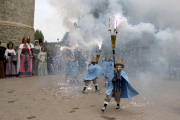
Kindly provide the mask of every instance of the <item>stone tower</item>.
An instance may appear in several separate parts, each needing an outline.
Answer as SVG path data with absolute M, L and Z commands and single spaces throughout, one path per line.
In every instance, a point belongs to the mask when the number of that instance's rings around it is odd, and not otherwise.
M 1 44 L 6 46 L 6 44 L 10 41 L 12 41 L 14 43 L 15 49 L 22 43 L 22 38 L 29 35 L 32 43 L 34 40 L 34 16 L 35 0 L 0 0 L 0 41 L 3 43 Z

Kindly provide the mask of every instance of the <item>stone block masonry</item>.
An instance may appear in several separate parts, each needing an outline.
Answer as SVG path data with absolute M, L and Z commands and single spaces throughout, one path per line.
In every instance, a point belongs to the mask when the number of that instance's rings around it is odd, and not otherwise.
M 34 40 L 34 14 L 35 0 L 0 0 L 0 41 L 4 44 L 9 43 L 7 42 L 12 41 L 14 44 L 16 49 L 21 43 L 22 41 L 22 38 L 28 35 L 32 38 L 31 39 L 32 43 Z

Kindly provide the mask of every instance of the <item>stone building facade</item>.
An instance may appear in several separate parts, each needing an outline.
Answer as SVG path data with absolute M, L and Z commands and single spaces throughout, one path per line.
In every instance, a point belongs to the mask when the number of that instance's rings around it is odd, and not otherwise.
M 0 0 L 0 41 L 1 41 L 3 46 L 7 46 L 5 45 L 10 41 L 12 41 L 14 44 L 16 50 L 18 47 L 22 42 L 22 38 L 28 36 L 30 36 L 32 43 L 34 40 L 34 16 L 35 0 Z

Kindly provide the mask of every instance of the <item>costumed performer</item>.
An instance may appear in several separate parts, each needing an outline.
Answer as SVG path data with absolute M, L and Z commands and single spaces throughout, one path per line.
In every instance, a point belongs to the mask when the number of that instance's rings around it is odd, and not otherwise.
M 88 93 L 84 91 L 86 90 L 86 89 L 91 82 L 92 81 L 95 86 L 95 92 L 101 91 L 97 89 L 97 80 L 100 73 L 102 69 L 97 63 L 98 62 L 97 58 L 94 58 L 91 64 L 87 65 L 89 66 L 85 76 L 84 79 L 85 85 L 83 90 L 82 93 Z
M 32 75 L 32 69 L 30 57 L 31 53 L 29 45 L 27 43 L 27 38 L 24 37 L 22 41 L 22 43 L 19 47 L 18 54 L 17 71 L 18 77 L 31 77 Z
M 124 67 L 125 66 L 121 63 L 121 59 L 120 61 L 119 59 L 115 65 L 115 69 L 111 68 L 111 71 L 110 72 L 115 74 L 112 74 L 112 76 L 110 76 L 108 83 L 108 88 L 105 94 L 106 94 L 105 103 L 104 101 L 104 106 L 101 110 L 104 112 L 108 104 L 111 100 L 112 97 L 114 97 L 116 102 L 117 102 L 117 106 L 116 109 L 119 109 L 120 107 L 120 98 L 129 98 L 127 99 L 132 100 L 135 98 L 133 97 L 139 94 L 136 90 L 132 89 L 134 88 L 130 85 L 127 74 L 122 70 Z
M 73 82 L 74 84 L 76 79 L 77 83 L 79 83 L 79 79 L 78 81 L 77 76 L 79 72 L 79 67 L 78 60 L 77 62 L 74 55 L 73 58 L 71 62 L 70 63 L 70 70 L 71 80 L 72 84 Z
M 107 86 L 109 78 L 111 77 L 109 76 L 113 76 L 110 74 L 112 74 L 111 70 L 114 68 L 114 64 L 112 56 L 110 56 L 110 59 L 109 57 L 108 62 L 103 62 L 102 66 L 102 70 L 101 75 L 104 75 L 105 88 Z

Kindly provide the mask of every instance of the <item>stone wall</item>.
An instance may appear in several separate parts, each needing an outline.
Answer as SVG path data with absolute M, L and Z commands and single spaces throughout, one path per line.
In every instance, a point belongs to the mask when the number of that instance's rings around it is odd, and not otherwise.
M 4 44 L 9 43 L 7 42 L 12 41 L 15 45 L 15 47 L 20 46 L 18 45 L 22 42 L 22 38 L 29 35 L 31 38 L 31 42 L 35 41 L 34 40 L 34 27 L 33 29 L 34 23 L 34 14 L 35 0 L 0 0 L 0 41 Z
M 7 44 L 10 40 L 11 41 L 14 43 L 14 48 L 17 49 L 17 48 L 22 42 L 22 38 L 25 36 L 29 35 L 31 39 L 31 42 L 35 41 L 34 40 L 34 30 L 23 27 L 10 26 L 6 25 L 0 25 L 0 40 L 3 44 Z

